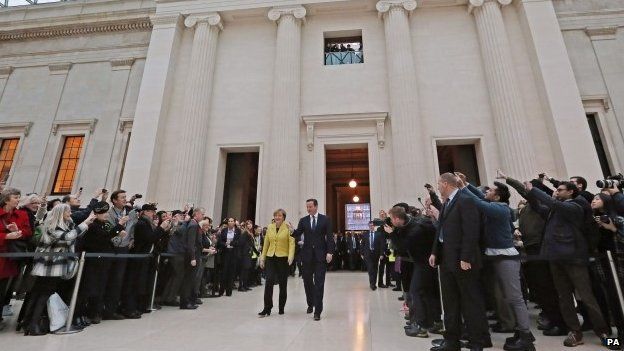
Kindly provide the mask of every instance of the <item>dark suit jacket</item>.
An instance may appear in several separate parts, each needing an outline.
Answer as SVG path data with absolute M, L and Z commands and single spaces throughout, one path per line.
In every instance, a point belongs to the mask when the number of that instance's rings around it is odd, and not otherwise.
M 467 190 L 459 190 L 456 195 L 440 215 L 438 222 L 436 234 L 431 253 L 435 255 L 440 264 L 450 271 L 456 271 L 460 270 L 460 260 L 471 264 L 473 269 L 477 269 L 481 267 L 481 251 L 479 245 L 481 229 L 480 219 L 481 217 L 473 198 L 463 192 Z M 443 231 L 443 244 L 439 243 L 440 232 Z
M 304 236 L 304 242 L 301 253 L 302 262 L 309 262 L 315 259 L 320 262 L 326 261 L 326 254 L 333 254 L 335 250 L 335 244 L 332 233 L 330 219 L 326 216 L 319 213 L 318 216 L 315 230 L 311 229 L 310 215 L 301 218 L 296 229 L 292 235 L 296 238 L 296 242 L 300 241 L 302 233 Z
M 223 252 L 227 252 L 227 235 L 228 229 L 224 227 L 221 231 L 218 236 L 217 248 Z M 239 228 L 234 229 L 235 233 L 234 237 L 230 245 L 235 249 L 232 249 L 234 254 L 239 257 L 239 252 L 238 248 L 240 242 L 241 232 Z
M 187 225 L 186 229 L 185 238 L 185 255 L 188 260 L 196 260 L 201 258 L 203 246 L 203 234 L 201 229 L 198 223 L 194 220 L 190 220 Z
M 381 256 L 384 252 L 385 242 L 385 236 L 381 232 L 377 231 L 374 232 L 373 250 L 371 252 L 370 245 L 370 238 L 369 240 L 370 231 L 365 231 L 367 232 L 362 233 L 362 245 L 360 249 L 362 255 L 366 257 L 373 254 L 373 257 L 377 257 Z

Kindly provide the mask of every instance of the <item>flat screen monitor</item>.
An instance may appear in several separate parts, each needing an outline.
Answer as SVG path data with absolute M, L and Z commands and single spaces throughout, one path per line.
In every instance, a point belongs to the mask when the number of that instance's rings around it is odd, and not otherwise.
M 346 230 L 351 231 L 368 230 L 368 224 L 371 219 L 371 208 L 370 203 L 360 203 L 356 204 L 345 204 L 345 222 Z

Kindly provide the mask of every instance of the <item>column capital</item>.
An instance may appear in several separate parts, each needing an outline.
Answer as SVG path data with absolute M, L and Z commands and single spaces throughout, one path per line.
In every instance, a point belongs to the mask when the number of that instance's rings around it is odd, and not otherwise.
M 500 6 L 506 6 L 512 3 L 513 0 L 469 0 L 468 3 L 468 9 L 471 14 L 473 10 L 480 7 L 489 2 L 496 3 Z
M 275 7 L 271 9 L 268 13 L 268 18 L 273 21 L 279 21 L 283 16 L 288 15 L 292 15 L 295 19 L 304 20 L 307 12 L 304 6 L 285 6 L 283 7 Z
M 221 31 L 223 28 L 223 22 L 221 16 L 216 12 L 209 12 L 211 13 L 197 14 L 190 14 L 185 18 L 184 23 L 187 28 L 192 28 L 198 23 L 208 23 L 208 25 L 218 27 Z
M 417 6 L 417 2 L 414 0 L 382 0 L 377 2 L 376 8 L 380 14 L 387 13 L 390 9 L 395 8 L 400 8 L 408 12 L 415 10 Z

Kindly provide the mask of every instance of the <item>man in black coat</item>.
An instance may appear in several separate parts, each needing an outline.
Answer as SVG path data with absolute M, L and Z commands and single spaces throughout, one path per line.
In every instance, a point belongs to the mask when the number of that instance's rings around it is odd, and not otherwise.
M 309 198 L 306 202 L 307 211 L 309 215 L 301 218 L 298 224 L 297 229 L 293 232 L 296 242 L 303 242 L 301 256 L 303 267 L 303 277 L 307 303 L 308 305 L 307 313 L 314 313 L 314 320 L 319 321 L 323 308 L 323 300 L 325 276 L 327 269 L 327 265 L 331 262 L 335 247 L 330 220 L 327 216 L 318 213 L 318 200 Z
M 188 310 L 197 308 L 197 303 L 198 298 L 194 288 L 196 284 L 197 270 L 202 266 L 201 262 L 203 246 L 203 237 L 202 230 L 199 224 L 203 217 L 205 211 L 201 208 L 195 208 L 193 211 L 193 217 L 188 223 L 186 227 L 185 238 L 185 249 L 184 276 L 180 290 L 180 309 Z
M 445 200 L 442 209 L 439 214 L 436 235 L 429 260 L 429 264 L 433 267 L 440 265 L 440 274 L 444 311 L 444 319 L 446 330 L 443 344 L 431 348 L 432 351 L 460 351 L 460 344 L 462 317 L 465 322 L 470 341 L 469 345 L 472 351 L 480 350 L 491 345 L 489 330 L 484 303 L 484 298 L 480 284 L 481 252 L 479 245 L 481 229 L 479 212 L 473 199 L 458 189 L 457 177 L 451 173 L 446 173 L 441 175 L 438 181 L 438 190 Z
M 362 240 L 361 251 L 362 259 L 365 261 L 369 277 L 369 284 L 372 291 L 376 290 L 377 288 L 376 284 L 379 264 L 380 257 L 384 252 L 385 238 L 381 231 L 376 231 L 373 221 L 369 221 L 369 231 L 363 234 Z

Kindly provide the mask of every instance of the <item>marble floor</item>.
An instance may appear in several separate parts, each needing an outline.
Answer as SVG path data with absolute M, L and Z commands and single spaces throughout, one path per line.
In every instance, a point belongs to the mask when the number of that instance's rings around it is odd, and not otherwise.
M 343 350 L 429 350 L 431 339 L 410 338 L 404 335 L 401 304 L 397 299 L 399 294 L 388 289 L 369 290 L 366 273 L 328 273 L 325 290 L 325 311 L 320 322 L 313 321 L 312 316 L 305 313 L 306 306 L 302 279 L 290 278 L 288 289 L 289 295 L 285 315 L 272 315 L 264 320 L 256 317 L 262 306 L 263 287 L 244 293 L 235 292 L 233 296 L 214 299 L 204 299 L 204 303 L 198 310 L 184 311 L 171 307 L 149 314 L 138 320 L 106 321 L 73 335 L 50 335 L 38 337 L 26 337 L 14 332 L 14 319 L 9 319 L 9 326 L 0 333 L 0 351 L 58 351 L 62 350 L 101 351 L 148 350 L 155 351 L 234 350 L 265 350 L 269 351 L 284 350 L 304 351 Z M 537 333 L 537 350 L 563 350 L 562 337 L 544 337 Z M 598 339 L 585 332 L 586 345 L 576 347 L 576 351 L 601 350 Z M 493 334 L 494 350 L 502 350 L 502 345 L 507 334 Z M 277 299 L 278 287 L 273 298 Z

